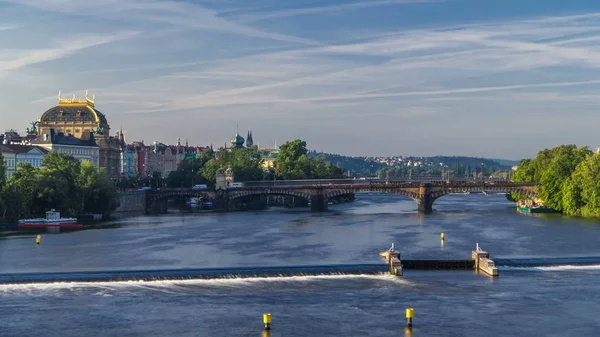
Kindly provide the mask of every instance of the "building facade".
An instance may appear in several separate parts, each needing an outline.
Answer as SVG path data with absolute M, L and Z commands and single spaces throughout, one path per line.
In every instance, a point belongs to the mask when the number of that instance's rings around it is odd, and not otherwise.
M 20 144 L 7 144 L 3 146 L 16 152 L 15 161 L 16 159 L 16 168 L 18 169 L 19 164 L 23 164 L 27 163 L 34 167 L 39 168 L 41 167 L 42 161 L 45 156 L 49 151 L 39 146 L 26 145 Z
M 5 178 L 8 179 L 15 173 L 17 168 L 16 163 L 16 151 L 3 144 L 4 145 L 0 145 L 0 153 L 2 154 L 3 158 L 3 162 L 5 170 Z
M 43 133 L 35 140 L 31 141 L 32 146 L 33 145 L 39 146 L 49 151 L 67 154 L 81 161 L 89 161 L 97 167 L 99 167 L 100 157 L 100 149 L 97 143 L 96 145 L 94 134 L 90 133 L 86 136 L 82 136 L 88 139 L 81 139 L 71 135 L 67 135 L 61 132 L 55 132 L 55 130 L 50 128 L 51 129 L 44 129 Z
M 86 141 L 89 137 L 90 133 L 94 134 L 95 142 L 99 152 L 98 160 L 96 165 L 104 170 L 107 175 L 112 178 L 118 178 L 121 174 L 121 147 L 119 138 L 110 136 L 110 126 L 105 115 L 95 108 L 95 100 L 93 96 L 90 100 L 86 92 L 86 99 L 79 99 L 74 96 L 71 98 L 63 98 L 59 91 L 58 100 L 58 105 L 48 110 L 41 115 L 37 122 L 37 135 L 50 134 L 50 130 L 53 129 L 56 135 L 61 133 L 67 136 L 72 137 Z M 77 150 L 73 149 L 73 151 L 80 152 L 81 148 Z M 68 148 L 62 148 L 64 151 Z

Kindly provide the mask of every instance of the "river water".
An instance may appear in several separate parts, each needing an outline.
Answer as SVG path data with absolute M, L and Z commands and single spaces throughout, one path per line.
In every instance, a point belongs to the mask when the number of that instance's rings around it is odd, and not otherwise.
M 2 274 L 71 272 L 82 276 L 85 272 L 142 270 L 151 271 L 194 268 L 220 268 L 222 275 L 231 267 L 230 279 L 193 279 L 106 281 L 100 282 L 70 281 L 23 284 L 18 281 L 0 284 L 0 336 L 262 336 L 262 313 L 272 313 L 272 336 L 600 336 L 600 223 L 558 216 L 518 215 L 502 195 L 449 195 L 436 201 L 434 214 L 417 215 L 415 202 L 399 196 L 380 194 L 359 194 L 353 203 L 330 206 L 330 212 L 318 215 L 305 210 L 272 209 L 265 211 L 222 214 L 170 214 L 165 216 L 131 218 L 117 222 L 119 227 L 55 234 L 43 234 L 41 245 L 36 246 L 33 234 L 10 236 L 0 239 L 0 268 Z M 382 264 L 377 252 L 388 249 L 393 241 L 406 259 L 469 259 L 476 242 L 497 259 L 565 258 L 561 264 L 535 267 L 500 267 L 500 278 L 494 279 L 468 271 L 406 271 L 401 278 L 384 275 L 328 275 L 279 277 L 275 275 L 235 279 L 235 270 L 244 267 Z M 406 331 L 405 308 L 415 308 L 414 327 Z M 590 266 L 570 265 L 582 257 L 592 262 Z M 440 232 L 447 234 L 444 246 L 440 241 Z

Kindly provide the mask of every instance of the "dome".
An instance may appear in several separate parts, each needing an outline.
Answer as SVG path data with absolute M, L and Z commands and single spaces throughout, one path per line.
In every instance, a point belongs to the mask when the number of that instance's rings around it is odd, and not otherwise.
M 243 146 L 245 140 L 243 140 L 245 139 L 238 134 L 240 133 L 236 133 L 236 137 L 235 135 L 231 140 L 232 145 L 240 147 Z
M 92 122 L 96 124 L 108 125 L 106 117 L 99 111 L 90 106 L 80 105 L 67 106 L 59 105 L 48 110 L 41 115 L 39 122 Z

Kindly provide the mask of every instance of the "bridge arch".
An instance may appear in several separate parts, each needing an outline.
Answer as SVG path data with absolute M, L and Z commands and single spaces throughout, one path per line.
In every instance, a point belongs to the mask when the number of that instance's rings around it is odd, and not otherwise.
M 158 191 L 154 193 L 150 192 L 149 194 L 147 191 L 146 202 L 146 213 L 151 214 L 158 214 L 167 212 L 167 200 L 175 198 L 199 198 L 204 201 L 208 201 L 213 202 L 215 198 L 210 192 L 200 191 L 187 190 L 185 191 Z
M 489 191 L 504 192 L 508 193 L 513 192 L 521 194 L 526 196 L 530 198 L 535 198 L 538 196 L 537 193 L 533 187 L 515 187 L 487 185 L 486 186 L 462 188 L 448 188 L 440 189 L 436 190 L 431 193 L 431 198 L 434 200 L 451 193 L 459 193 L 477 191 Z
M 386 193 L 399 194 L 415 200 L 419 198 L 418 192 L 409 189 L 399 188 L 394 188 L 382 186 L 366 186 L 364 187 L 356 187 L 340 189 L 334 189 L 330 190 L 325 193 L 325 198 L 328 199 L 339 196 L 353 193 L 366 192 L 375 192 Z
M 266 195 L 276 195 L 291 196 L 298 197 L 306 199 L 310 201 L 312 196 L 309 192 L 299 190 L 287 189 L 266 189 L 262 190 L 256 189 L 258 190 L 247 190 L 232 192 L 229 193 L 229 200 L 233 201 L 240 198 L 249 196 Z

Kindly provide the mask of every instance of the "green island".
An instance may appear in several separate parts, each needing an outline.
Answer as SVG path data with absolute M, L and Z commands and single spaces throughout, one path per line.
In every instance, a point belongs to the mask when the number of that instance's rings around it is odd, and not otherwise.
M 539 198 L 543 201 L 546 206 L 565 215 L 587 217 L 600 217 L 600 154 L 594 153 L 587 147 L 578 147 L 574 145 L 562 145 L 557 147 L 540 151 L 535 158 L 522 160 L 511 179 L 514 182 L 539 182 L 538 191 Z M 513 193 L 506 196 L 512 201 L 517 201 L 528 197 Z

